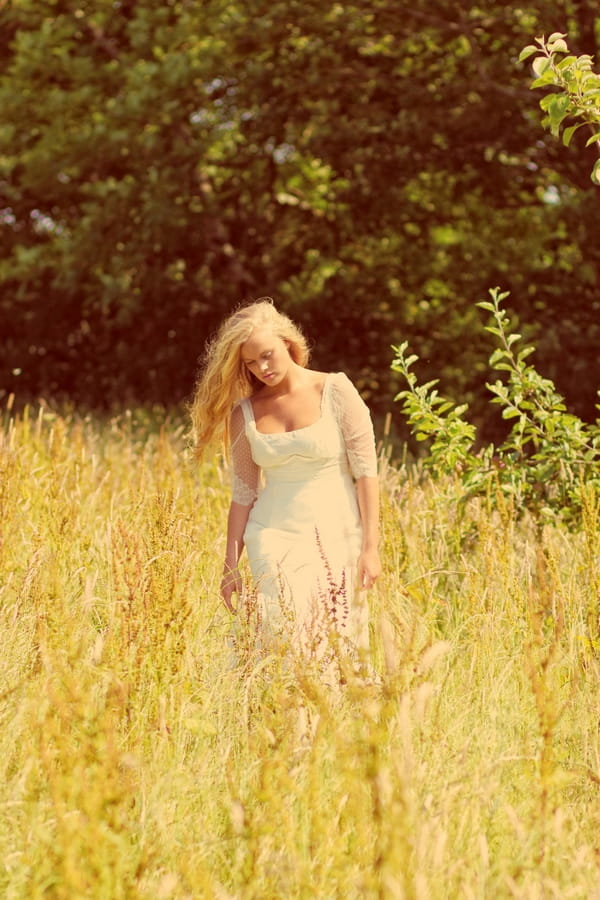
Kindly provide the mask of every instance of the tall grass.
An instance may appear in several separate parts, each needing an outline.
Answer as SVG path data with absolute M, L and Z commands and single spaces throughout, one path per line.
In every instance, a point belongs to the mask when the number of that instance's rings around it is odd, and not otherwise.
M 184 428 L 168 421 L 156 429 L 140 414 L 127 414 L 102 425 L 41 410 L 5 418 L 0 449 L 0 848 L 0 896 L 13 900 L 241 898 L 600 898 L 600 752 L 598 704 L 600 680 L 600 537 L 598 497 L 590 495 L 582 530 L 573 534 L 547 525 L 542 532 L 500 498 L 463 505 L 452 480 L 431 482 L 418 470 L 382 463 L 384 578 L 371 599 L 372 661 L 380 679 L 348 678 L 342 690 L 333 690 L 294 657 L 232 653 L 231 620 L 218 599 L 228 488 L 222 471 L 214 462 L 197 467 L 185 451 Z

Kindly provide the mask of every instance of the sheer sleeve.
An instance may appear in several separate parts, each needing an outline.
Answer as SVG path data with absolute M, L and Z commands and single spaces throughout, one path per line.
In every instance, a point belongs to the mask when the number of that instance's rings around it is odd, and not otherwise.
M 249 506 L 256 500 L 259 477 L 259 468 L 252 458 L 251 449 L 245 430 L 245 422 L 242 408 L 239 404 L 232 412 L 230 427 L 230 446 L 232 470 L 231 485 L 233 501 L 245 506 Z
M 338 423 L 343 436 L 351 471 L 355 479 L 366 476 L 373 477 L 377 476 L 377 458 L 373 426 L 369 410 L 355 387 L 344 373 L 337 373 L 333 376 L 332 387 L 332 399 Z

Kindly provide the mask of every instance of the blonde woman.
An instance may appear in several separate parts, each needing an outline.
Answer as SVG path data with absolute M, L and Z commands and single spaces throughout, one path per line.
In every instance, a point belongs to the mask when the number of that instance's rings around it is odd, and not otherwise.
M 315 647 L 315 641 L 333 630 L 364 650 L 368 645 L 367 606 L 363 589 L 371 588 L 381 572 L 378 548 L 379 498 L 375 444 L 370 413 L 351 381 L 342 373 L 324 373 L 307 368 L 309 353 L 305 339 L 296 324 L 276 309 L 269 297 L 238 309 L 226 319 L 208 348 L 191 410 L 198 454 L 219 438 L 229 450 L 232 468 L 232 499 L 229 512 L 221 595 L 227 609 L 235 613 L 233 595 L 243 598 L 239 561 L 245 546 L 259 604 L 260 620 L 267 633 L 278 634 L 287 629 L 305 647 Z

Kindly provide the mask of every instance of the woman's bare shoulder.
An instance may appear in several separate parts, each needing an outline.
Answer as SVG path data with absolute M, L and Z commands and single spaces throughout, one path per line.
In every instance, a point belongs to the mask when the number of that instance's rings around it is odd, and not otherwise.
M 332 373 L 320 371 L 312 370 L 306 370 L 310 372 L 311 379 L 311 383 L 315 386 L 320 387 L 324 386 L 326 380 L 330 377 Z

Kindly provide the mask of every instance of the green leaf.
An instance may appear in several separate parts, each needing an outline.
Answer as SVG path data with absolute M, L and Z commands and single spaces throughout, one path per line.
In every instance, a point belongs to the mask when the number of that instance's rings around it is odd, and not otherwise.
M 558 135 L 561 124 L 568 113 L 571 106 L 571 100 L 568 94 L 552 94 L 547 105 L 550 127 L 553 135 Z
M 564 130 L 562 137 L 563 144 L 568 147 L 574 134 L 584 123 L 579 123 L 569 127 Z
M 559 37 L 556 41 L 548 42 L 548 50 L 553 53 L 560 52 L 568 52 L 568 47 L 566 43 L 563 39 Z
M 532 64 L 532 68 L 537 78 L 541 78 L 550 66 L 550 60 L 544 56 L 540 56 L 535 59 Z
M 525 60 L 535 53 L 539 51 L 540 48 L 534 45 L 529 45 L 522 49 L 517 61 L 521 62 Z
M 535 347 L 531 346 L 527 346 L 519 351 L 517 358 L 519 362 L 523 361 L 535 351 Z

